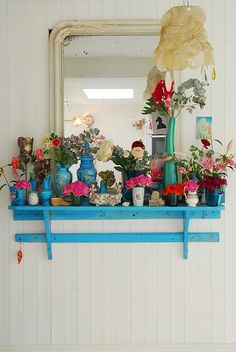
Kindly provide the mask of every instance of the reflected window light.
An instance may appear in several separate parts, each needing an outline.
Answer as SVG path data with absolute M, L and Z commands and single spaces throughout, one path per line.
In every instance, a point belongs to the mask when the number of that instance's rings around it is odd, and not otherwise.
M 82 125 L 82 121 L 81 117 L 78 117 L 76 116 L 72 118 L 72 122 L 74 126 L 78 126 Z
M 133 99 L 133 89 L 83 89 L 84 92 L 88 99 L 113 99 Z

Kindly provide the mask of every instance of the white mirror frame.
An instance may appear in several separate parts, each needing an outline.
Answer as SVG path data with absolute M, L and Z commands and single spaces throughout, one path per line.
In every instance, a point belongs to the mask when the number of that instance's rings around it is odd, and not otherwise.
M 125 35 L 130 36 L 134 35 L 147 36 L 153 35 L 158 37 L 160 34 L 160 25 L 159 21 L 149 20 L 135 20 L 133 21 L 71 21 L 59 23 L 52 31 L 50 34 L 50 132 L 54 132 L 61 136 L 63 135 L 64 129 L 64 51 L 64 40 L 67 36 L 74 35 L 98 36 L 111 35 L 116 36 Z

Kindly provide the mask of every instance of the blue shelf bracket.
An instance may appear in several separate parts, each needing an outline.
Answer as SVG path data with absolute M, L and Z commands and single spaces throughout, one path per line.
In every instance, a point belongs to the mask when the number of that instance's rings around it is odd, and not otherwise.
M 47 243 L 47 247 L 48 259 L 51 260 L 52 258 L 52 247 L 51 242 L 52 244 L 51 235 L 51 221 L 49 211 L 44 210 L 43 212 L 43 216 L 45 228 L 46 239 Z
M 184 229 L 183 237 L 184 235 L 183 242 L 183 257 L 184 259 L 188 259 L 188 249 L 189 235 L 189 231 L 188 233 L 190 219 L 189 212 L 184 212 L 183 223 L 183 231 Z

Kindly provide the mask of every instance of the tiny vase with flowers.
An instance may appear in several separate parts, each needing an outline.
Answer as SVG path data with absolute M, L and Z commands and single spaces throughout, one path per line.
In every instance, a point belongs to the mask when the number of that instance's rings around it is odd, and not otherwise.
M 145 188 L 146 186 L 150 186 L 152 183 L 151 177 L 147 176 L 142 174 L 136 177 L 131 178 L 128 180 L 127 180 L 125 185 L 126 189 L 131 190 L 132 188 L 133 206 L 143 206 L 144 202 L 144 198 Z
M 162 192 L 165 197 L 165 202 L 167 206 L 177 206 L 178 202 L 178 196 L 184 195 L 184 185 L 178 182 L 174 184 L 169 184 Z
M 184 183 L 185 197 L 187 205 L 193 207 L 197 205 L 199 200 L 198 197 L 197 191 L 199 187 L 198 184 L 199 183 L 195 180 L 188 180 L 185 182 Z
M 63 192 L 64 196 L 70 196 L 72 203 L 73 206 L 79 206 L 80 204 L 80 202 L 81 196 L 85 196 L 89 194 L 90 192 L 90 190 L 88 186 L 82 181 L 77 181 L 66 185 L 63 189 Z
M 213 176 L 205 175 L 203 181 L 199 182 L 200 187 L 201 187 L 206 190 L 205 191 L 205 197 L 207 206 L 217 206 L 219 205 L 219 201 L 220 195 L 224 193 L 224 189 L 227 184 L 227 180 L 225 178 L 215 177 Z
M 14 186 L 16 190 L 16 195 L 15 204 L 18 206 L 22 206 L 26 204 L 26 200 L 25 191 L 26 189 L 30 188 L 31 185 L 29 181 L 25 180 L 19 180 Z

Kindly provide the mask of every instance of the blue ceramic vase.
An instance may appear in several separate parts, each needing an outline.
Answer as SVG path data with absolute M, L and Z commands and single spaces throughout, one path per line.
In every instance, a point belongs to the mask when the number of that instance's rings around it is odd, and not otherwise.
M 80 157 L 80 161 L 81 161 L 79 169 L 77 171 L 77 176 L 78 180 L 82 181 L 87 185 L 89 185 L 95 183 L 97 174 L 97 172 L 94 166 L 93 161 L 93 156 L 89 154 L 85 154 Z
M 63 168 L 60 163 L 56 163 L 57 171 L 55 175 L 55 182 L 56 192 L 59 197 L 64 197 L 63 192 L 62 194 L 63 189 L 67 184 L 71 183 L 72 179 L 71 173 L 70 173 L 68 169 L 70 166 L 71 165 L 67 164 Z
M 205 189 L 205 197 L 207 206 L 217 206 L 219 205 L 220 193 L 220 189 L 214 189 L 216 190 L 212 193 L 207 189 Z
M 102 180 L 100 183 L 100 193 L 107 193 L 107 186 Z
M 11 205 L 16 205 L 17 190 L 16 189 L 14 186 L 10 186 L 9 189 L 10 197 L 10 201 Z
M 44 206 L 50 206 L 50 203 L 52 195 L 52 191 L 51 187 L 52 183 L 52 179 L 51 175 L 48 175 L 43 181 L 43 183 L 42 188 L 40 192 L 41 204 Z
M 25 196 L 25 190 L 20 188 L 21 189 L 16 189 L 16 196 L 15 203 L 17 206 L 21 206 L 25 205 L 26 201 Z
M 164 162 L 164 189 L 169 184 L 174 184 L 178 181 L 177 174 L 177 167 L 175 162 L 171 160 Z M 174 156 L 175 150 L 174 141 L 175 129 L 175 125 L 176 119 L 174 118 L 170 118 L 168 124 L 168 128 L 167 132 L 166 141 L 165 152 L 166 156 Z

